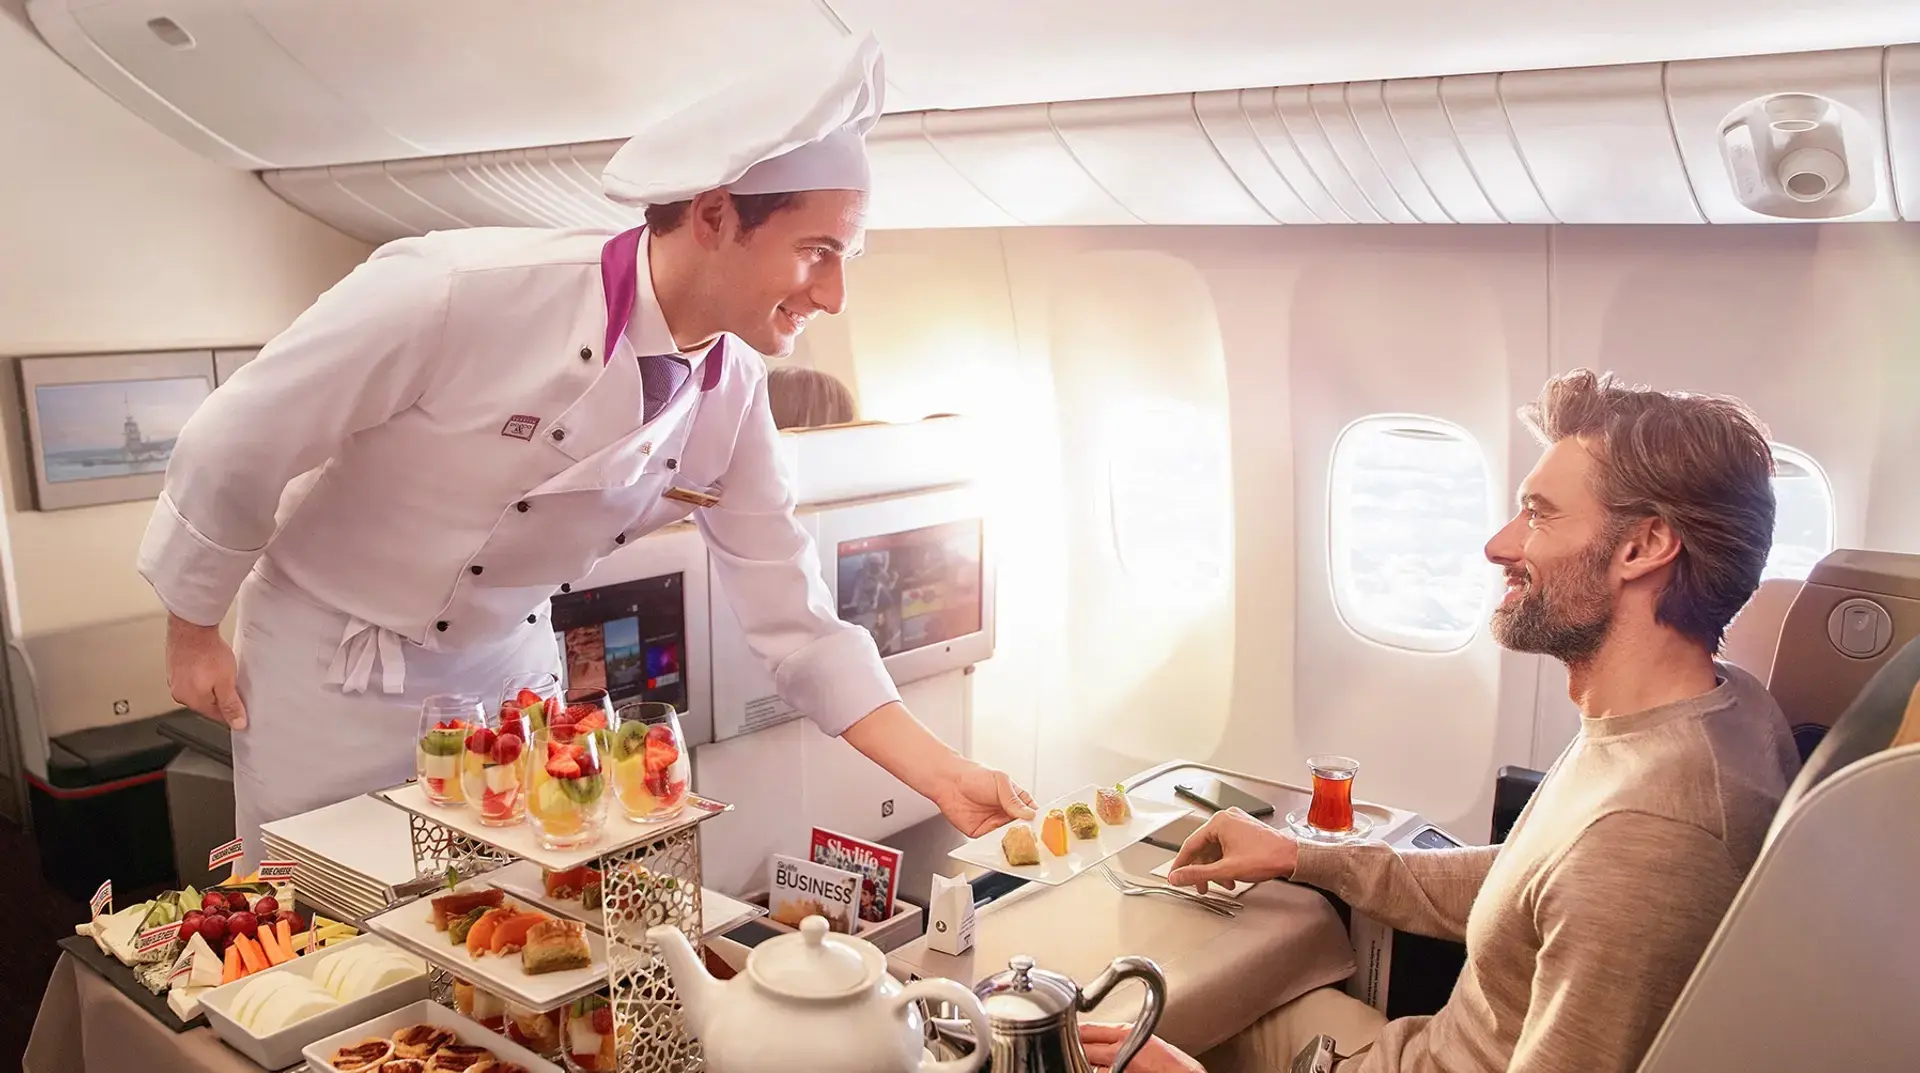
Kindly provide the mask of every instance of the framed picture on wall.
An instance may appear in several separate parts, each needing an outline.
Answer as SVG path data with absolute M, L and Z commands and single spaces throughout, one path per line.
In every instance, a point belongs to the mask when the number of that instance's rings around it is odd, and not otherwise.
M 44 511 L 153 498 L 162 490 L 165 471 L 181 427 L 215 388 L 215 362 L 212 350 L 21 358 L 18 367 L 36 509 Z

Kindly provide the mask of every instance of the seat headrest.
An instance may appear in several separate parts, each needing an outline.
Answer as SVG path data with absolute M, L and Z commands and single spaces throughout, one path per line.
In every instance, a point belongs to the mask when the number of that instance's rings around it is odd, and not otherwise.
M 1920 706 L 1920 638 L 1913 639 L 1884 664 L 1841 715 L 1818 746 L 1814 748 L 1782 800 L 1774 824 L 1776 828 L 1794 805 L 1823 780 L 1853 763 L 1893 746 L 1911 712 Z
M 1802 757 L 1809 757 L 1825 733 L 1893 655 L 1920 633 L 1920 555 L 1847 549 L 1832 552 L 1815 567 L 1787 610 L 1767 681 L 1768 689 L 1787 717 Z

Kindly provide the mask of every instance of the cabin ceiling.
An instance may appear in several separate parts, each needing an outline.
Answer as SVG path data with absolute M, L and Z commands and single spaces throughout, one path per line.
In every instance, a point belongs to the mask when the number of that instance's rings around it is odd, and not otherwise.
M 650 0 L 405 0 L 26 0 L 33 22 L 53 48 L 118 99 L 205 155 L 254 171 L 620 139 L 653 116 L 679 107 L 740 68 L 851 33 L 876 32 L 887 51 L 888 112 L 908 112 L 1270 86 L 1603 65 L 1920 42 L 1920 3 L 1908 0 L 1625 0 L 1600 5 L 1587 0 L 1378 0 L 1366 6 L 1301 0 L 1105 0 L 1067 4 L 1056 0 Z M 154 29 L 159 19 L 175 24 L 194 40 L 187 48 Z

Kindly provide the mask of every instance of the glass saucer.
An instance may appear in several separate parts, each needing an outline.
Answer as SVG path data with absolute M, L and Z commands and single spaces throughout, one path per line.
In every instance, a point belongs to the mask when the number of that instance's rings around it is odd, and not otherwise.
M 1372 817 L 1356 810 L 1354 814 L 1354 825 L 1350 830 L 1341 832 L 1329 832 L 1313 827 L 1307 823 L 1308 809 L 1302 808 L 1288 813 L 1284 819 L 1290 831 L 1299 839 L 1321 845 L 1339 845 L 1364 839 L 1373 830 L 1375 823 Z

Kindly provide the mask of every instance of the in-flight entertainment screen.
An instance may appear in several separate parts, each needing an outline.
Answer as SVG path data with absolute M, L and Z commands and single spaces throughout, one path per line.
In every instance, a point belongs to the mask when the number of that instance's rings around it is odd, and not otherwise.
M 839 543 L 837 548 L 838 614 L 845 621 L 861 625 L 873 635 L 883 658 L 977 633 L 982 628 L 983 600 L 981 521 L 975 518 Z
M 685 673 L 684 575 L 673 573 L 555 596 L 552 602 L 552 622 L 564 656 L 567 688 L 607 688 L 615 705 L 638 700 L 664 701 L 684 713 L 688 710 L 688 690 Z

